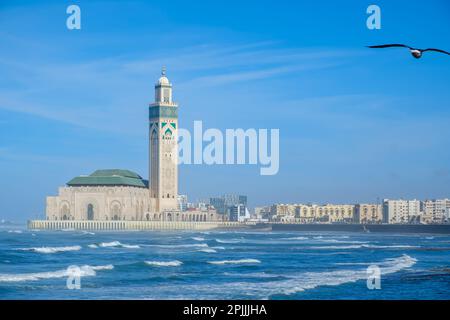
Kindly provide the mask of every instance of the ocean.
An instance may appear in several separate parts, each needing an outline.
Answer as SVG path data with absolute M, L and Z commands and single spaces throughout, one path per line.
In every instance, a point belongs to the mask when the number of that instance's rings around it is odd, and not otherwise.
M 450 235 L 421 235 L 374 233 L 318 232 L 209 231 L 200 232 L 190 231 L 91 232 L 76 230 L 49 231 L 27 230 L 25 226 L 0 226 L 0 299 L 440 299 L 450 299 Z M 367 269 L 371 264 L 380 268 L 380 288 L 369 290 L 367 284 Z M 76 267 L 80 276 L 79 289 L 68 289 L 69 266 Z

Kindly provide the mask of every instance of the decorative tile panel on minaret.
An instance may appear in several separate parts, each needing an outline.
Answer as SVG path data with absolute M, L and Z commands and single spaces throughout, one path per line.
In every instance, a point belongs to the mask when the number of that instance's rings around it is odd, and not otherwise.
M 177 161 L 178 163 L 177 142 L 178 118 L 178 105 L 172 101 L 172 86 L 166 75 L 165 68 L 163 67 L 161 76 L 155 86 L 155 102 L 149 105 L 149 111 L 150 128 L 149 133 L 149 154 L 150 166 L 149 171 L 150 177 L 149 181 L 150 195 L 153 201 L 155 211 L 160 212 L 177 209 L 178 180 Z

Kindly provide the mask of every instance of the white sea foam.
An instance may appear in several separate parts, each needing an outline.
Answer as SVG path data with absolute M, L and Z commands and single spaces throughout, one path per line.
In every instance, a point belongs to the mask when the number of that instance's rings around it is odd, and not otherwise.
M 33 252 L 49 254 L 52 253 L 64 252 L 75 251 L 81 250 L 81 246 L 77 245 L 73 246 L 53 247 L 44 247 L 24 248 L 19 250 L 28 251 L 33 251 Z
M 142 246 L 153 247 L 172 248 L 176 249 L 179 248 L 187 248 L 191 247 L 195 248 L 197 247 L 204 248 L 208 247 L 208 244 L 204 243 L 201 243 L 197 244 L 156 244 L 144 245 Z
M 222 239 L 215 239 L 215 241 L 219 243 L 230 244 L 238 243 L 242 241 L 243 240 L 237 239 L 224 240 Z
M 85 235 L 95 235 L 95 233 L 93 232 L 85 231 L 80 232 Z
M 277 278 L 284 277 L 278 274 L 271 274 L 264 272 L 244 273 L 240 273 L 224 272 L 223 274 L 227 276 L 232 276 L 242 278 Z
M 61 229 L 61 231 L 66 232 L 76 231 L 75 230 L 74 228 L 63 228 L 65 229 Z
M 97 245 L 100 247 L 116 247 L 121 246 L 121 243 L 118 241 L 114 241 L 110 242 L 103 242 Z
M 177 260 L 172 260 L 174 261 L 145 261 L 146 264 L 151 266 L 166 267 L 174 267 L 182 265 L 182 262 Z
M 107 265 L 93 266 L 87 266 L 93 269 L 94 271 L 105 270 L 111 270 L 115 267 L 111 264 Z
M 14 282 L 31 281 L 35 281 L 45 279 L 60 278 L 67 277 L 74 274 L 73 269 L 70 273 L 66 268 L 61 270 L 45 272 L 30 273 L 14 274 L 0 274 L 0 282 Z M 111 270 L 115 267 L 113 265 L 93 266 L 85 265 L 80 267 L 78 275 L 81 277 L 86 276 L 96 276 L 96 271 L 105 270 Z
M 328 250 L 328 249 L 332 250 L 336 250 L 355 249 L 361 248 L 364 246 L 362 245 L 342 245 L 340 246 L 317 246 L 309 247 L 309 249 L 324 249 Z
M 122 244 L 122 247 L 124 248 L 133 249 L 137 249 L 141 247 L 138 245 L 132 245 L 126 244 Z
M 219 265 L 230 264 L 257 264 L 261 263 L 261 261 L 256 259 L 240 259 L 236 260 L 230 260 L 212 261 L 208 261 L 208 263 L 213 264 Z
M 193 240 L 198 241 L 205 241 L 205 238 L 201 237 L 192 237 Z
M 299 237 L 291 237 L 285 238 L 281 238 L 281 240 L 308 240 L 309 238 L 301 236 L 297 236 Z
M 377 245 L 367 244 L 369 245 L 363 244 L 362 247 L 369 248 L 400 248 L 404 249 L 411 248 L 420 248 L 420 246 L 402 245 Z
M 336 250 L 357 249 L 363 248 L 374 249 L 389 249 L 391 248 L 396 249 L 394 248 L 402 249 L 415 248 L 419 248 L 418 246 L 402 245 L 384 245 L 364 244 L 357 244 L 353 245 L 344 245 L 322 246 L 312 246 L 307 248 L 310 249 L 325 249 Z
M 103 242 L 98 244 L 94 244 L 88 245 L 88 247 L 93 248 L 103 247 L 104 248 L 112 247 L 113 248 L 115 247 L 133 249 L 137 249 L 141 247 L 138 245 L 124 244 L 118 241 L 112 241 L 110 242 Z
M 225 250 L 226 248 L 222 246 L 215 246 L 211 248 L 219 250 Z
M 217 251 L 211 248 L 203 248 L 205 249 L 201 249 L 197 250 L 200 252 L 211 253 L 216 253 Z
M 8 230 L 8 233 L 13 233 L 20 234 L 24 232 L 21 230 Z
M 353 244 L 365 244 L 369 243 L 368 241 L 364 241 L 350 240 L 341 240 L 330 238 L 332 239 L 319 239 L 320 242 L 331 243 L 336 243 Z

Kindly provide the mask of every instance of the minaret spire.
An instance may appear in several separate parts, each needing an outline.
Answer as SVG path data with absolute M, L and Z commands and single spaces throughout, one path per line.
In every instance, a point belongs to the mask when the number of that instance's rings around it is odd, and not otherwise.
M 162 76 L 165 76 L 166 74 L 166 66 L 162 66 L 161 73 Z

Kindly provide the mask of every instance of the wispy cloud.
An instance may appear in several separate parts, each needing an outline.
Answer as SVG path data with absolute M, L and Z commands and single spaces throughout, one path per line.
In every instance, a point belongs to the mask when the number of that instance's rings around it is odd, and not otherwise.
M 333 67 L 347 60 L 349 56 L 356 55 L 361 53 L 342 50 L 307 48 L 283 49 L 270 42 L 259 42 L 246 44 L 226 45 L 203 45 L 157 52 L 148 56 L 134 57 L 119 55 L 103 59 L 93 59 L 86 61 L 58 61 L 48 59 L 37 64 L 33 61 L 18 61 L 4 58 L 0 60 L 0 69 L 8 79 L 13 79 L 12 84 L 0 89 L 0 108 L 11 111 L 25 113 L 58 121 L 62 121 L 73 125 L 123 133 L 134 133 L 131 123 L 142 117 L 143 108 L 138 108 L 152 99 L 152 82 L 162 65 L 166 65 L 178 78 L 177 88 L 189 90 L 193 86 L 222 86 L 230 83 L 269 79 L 285 74 Z

